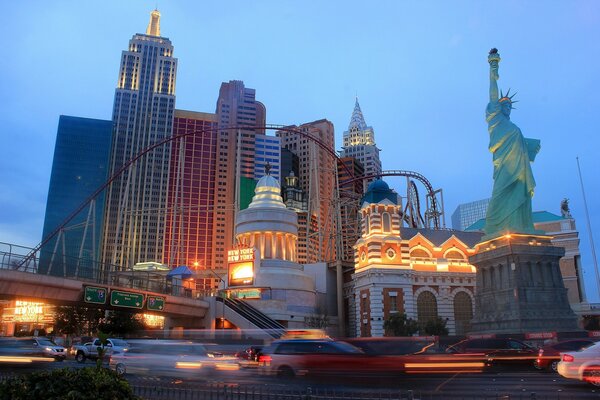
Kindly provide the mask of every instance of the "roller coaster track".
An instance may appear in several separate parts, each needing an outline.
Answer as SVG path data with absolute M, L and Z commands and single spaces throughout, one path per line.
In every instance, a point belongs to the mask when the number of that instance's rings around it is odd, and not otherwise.
M 339 183 L 340 187 L 343 187 L 349 185 L 357 181 L 374 178 L 380 178 L 384 176 L 401 176 L 415 179 L 421 182 L 425 187 L 427 191 L 427 195 L 431 200 L 431 208 L 426 211 L 432 218 L 435 229 L 440 229 L 441 224 L 439 218 L 441 214 L 437 206 L 437 202 L 434 189 L 430 182 L 421 174 L 413 171 L 401 170 L 387 170 L 377 174 L 372 174 L 359 176 Z
M 255 126 L 242 125 L 229 127 L 218 127 L 193 131 L 173 136 L 151 145 L 141 151 L 135 156 L 126 162 L 109 177 L 108 180 L 99 187 L 89 196 L 58 226 L 51 232 L 23 258 L 21 262 L 17 268 L 27 264 L 34 258 L 36 253 L 62 230 L 84 209 L 112 183 L 116 179 L 142 157 L 153 150 L 166 144 L 190 136 L 200 135 L 217 131 L 236 130 L 271 130 L 287 132 L 297 134 L 316 143 L 316 144 L 336 161 L 337 165 L 341 165 L 350 177 L 354 174 L 347 165 L 339 160 L 341 159 L 336 152 L 322 141 L 306 132 L 289 125 L 265 124 L 267 125 Z M 439 214 L 436 204 L 435 194 L 432 186 L 426 178 L 422 175 L 412 171 L 393 170 L 374 175 L 365 175 L 348 180 L 340 183 L 340 187 L 348 185 L 359 180 L 374 178 L 379 178 L 383 176 L 404 176 L 418 180 L 427 188 L 427 192 L 431 199 L 432 203 L 432 207 L 427 212 L 433 215 L 434 225 L 436 229 L 440 227 L 439 220 Z
M 178 135 L 173 136 L 151 145 L 141 151 L 135 156 L 125 163 L 116 171 L 112 174 L 106 182 L 99 187 L 82 203 L 56 228 L 51 232 L 36 246 L 25 256 L 17 268 L 27 264 L 34 258 L 36 253 L 59 233 L 70 222 L 113 182 L 117 178 L 143 156 L 155 149 L 171 142 L 190 136 L 200 135 L 217 131 L 232 130 L 270 130 L 283 131 L 297 134 L 313 141 L 333 158 L 339 161 L 339 157 L 335 151 L 320 140 L 309 134 L 298 129 L 289 126 L 270 124 L 255 126 L 242 125 L 229 127 L 219 127 L 208 129 L 197 130 Z M 341 164 L 348 174 L 352 174 L 348 167 L 343 162 Z

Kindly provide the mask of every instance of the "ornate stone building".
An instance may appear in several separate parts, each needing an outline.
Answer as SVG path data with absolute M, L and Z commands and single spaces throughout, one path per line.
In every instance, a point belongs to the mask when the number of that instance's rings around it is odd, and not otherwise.
M 469 329 L 474 307 L 475 267 L 468 263 L 468 257 L 475 252 L 475 245 L 481 238 L 481 233 L 444 230 L 417 229 L 401 227 L 402 206 L 398 200 L 398 196 L 383 180 L 376 180 L 369 185 L 361 205 L 362 235 L 354 246 L 355 256 L 355 271 L 347 288 L 351 334 L 358 336 L 384 336 L 383 322 L 393 313 L 403 313 L 422 324 L 438 316 L 446 320 L 450 334 L 465 334 Z

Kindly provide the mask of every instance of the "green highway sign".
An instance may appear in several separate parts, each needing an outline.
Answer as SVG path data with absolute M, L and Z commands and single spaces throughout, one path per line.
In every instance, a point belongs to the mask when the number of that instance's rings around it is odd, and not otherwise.
M 164 308 L 165 301 L 165 297 L 159 296 L 148 295 L 147 298 L 147 308 L 148 310 L 157 311 L 162 311 Z
M 144 296 L 143 294 L 131 292 L 120 291 L 116 290 L 112 290 L 110 294 L 110 305 L 118 307 L 134 308 L 141 309 L 143 308 Z
M 90 286 L 84 286 L 84 302 L 88 303 L 99 304 L 106 304 L 107 294 L 107 290 L 106 288 Z

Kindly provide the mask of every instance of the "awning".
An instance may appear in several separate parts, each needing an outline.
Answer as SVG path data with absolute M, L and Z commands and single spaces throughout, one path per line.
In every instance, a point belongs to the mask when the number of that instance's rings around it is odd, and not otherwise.
M 167 275 L 168 278 L 176 277 L 180 277 L 182 279 L 186 279 L 194 276 L 195 274 L 189 267 L 185 266 L 179 266 L 170 271 Z

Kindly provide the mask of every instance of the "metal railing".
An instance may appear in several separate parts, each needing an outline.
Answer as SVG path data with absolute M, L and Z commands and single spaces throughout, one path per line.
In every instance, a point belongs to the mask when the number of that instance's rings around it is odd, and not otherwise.
M 215 299 L 225 305 L 253 324 L 267 333 L 274 338 L 279 338 L 284 332 L 286 328 L 281 324 L 254 307 L 241 300 L 219 297 Z
M 62 269 L 52 269 L 40 263 L 39 253 L 24 264 L 21 262 L 26 258 L 29 248 L 8 243 L 0 242 L 0 270 L 10 270 L 34 274 L 59 277 L 97 284 L 148 291 L 162 294 L 199 299 L 216 294 L 216 289 L 198 290 L 193 286 L 192 282 L 185 283 L 181 280 L 167 278 L 168 271 L 119 270 L 119 267 L 105 263 L 101 263 L 85 258 L 77 258 L 61 255 Z

